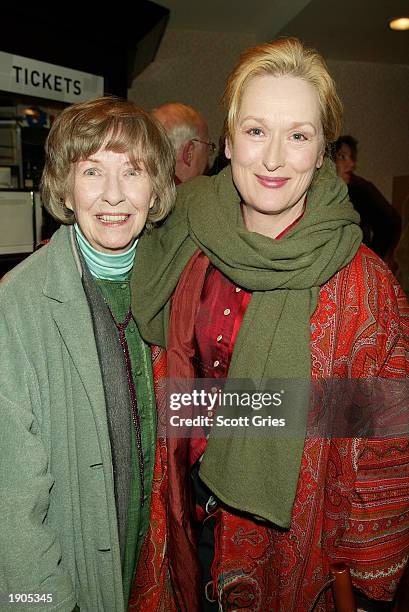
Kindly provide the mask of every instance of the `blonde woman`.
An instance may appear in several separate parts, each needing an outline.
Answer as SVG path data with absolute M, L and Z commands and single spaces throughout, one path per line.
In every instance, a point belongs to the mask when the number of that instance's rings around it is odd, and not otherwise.
M 407 420 L 409 357 L 409 310 L 401 289 L 383 262 L 361 243 L 362 235 L 344 183 L 338 178 L 326 152 L 339 135 L 342 105 L 322 57 L 295 39 L 282 39 L 245 51 L 229 79 L 225 95 L 227 111 L 226 155 L 232 165 L 216 176 L 199 178 L 180 189 L 175 212 L 161 228 L 141 240 L 138 263 L 144 274 L 134 276 L 135 314 L 144 339 L 167 347 L 170 379 L 208 378 L 210 388 L 225 380 L 287 381 L 287 392 L 297 380 L 332 386 L 339 410 L 335 417 L 351 416 L 371 423 L 381 405 L 387 403 L 390 379 L 398 382 L 392 410 L 401 405 Z M 391 601 L 409 553 L 409 443 L 406 437 L 363 438 L 352 429 L 321 437 L 306 435 L 306 413 L 310 400 L 307 384 L 282 410 L 288 432 L 293 424 L 298 435 L 282 435 L 267 425 L 263 434 L 248 426 L 214 428 L 208 440 L 204 433 L 182 438 L 168 421 L 168 502 L 156 495 L 152 506 L 166 510 L 169 528 L 166 547 L 177 606 L 184 611 L 209 610 L 306 611 L 334 609 L 330 590 L 319 596 L 328 580 L 330 562 L 340 560 L 350 565 L 355 588 L 371 610 L 371 600 Z M 365 405 L 342 402 L 346 382 L 356 392 L 363 378 L 370 392 Z M 153 602 L 153 591 L 147 588 L 131 602 Z M 144 558 L 153 559 L 160 546 L 153 538 Z M 317 394 L 311 407 L 319 414 L 326 408 Z M 383 394 L 374 393 L 380 380 Z

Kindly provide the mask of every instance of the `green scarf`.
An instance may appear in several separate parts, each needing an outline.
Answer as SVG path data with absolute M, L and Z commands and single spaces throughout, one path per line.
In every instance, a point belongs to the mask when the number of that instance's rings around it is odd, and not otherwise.
M 310 348 L 310 318 L 316 307 L 319 288 L 352 259 L 362 239 L 358 216 L 348 200 L 346 185 L 336 176 L 333 163 L 327 160 L 317 172 L 307 194 L 307 206 L 304 216 L 278 241 L 247 230 L 242 219 L 239 195 L 232 181 L 230 167 L 215 177 L 202 177 L 179 188 L 176 211 L 163 226 L 140 240 L 136 254 L 138 274 L 133 277 L 133 308 L 142 336 L 149 342 L 166 346 L 169 301 L 182 271 L 198 247 L 208 256 L 212 264 L 236 284 L 253 292 L 236 341 L 228 376 L 233 379 L 309 381 L 311 373 Z M 303 436 L 288 438 L 247 435 L 242 427 L 239 435 L 232 434 L 221 439 L 210 436 L 200 470 L 201 479 L 227 505 L 285 527 L 290 524 L 304 444 Z M 309 399 L 308 385 L 304 385 L 302 393 L 295 392 L 291 406 L 292 421 L 297 430 L 305 430 Z

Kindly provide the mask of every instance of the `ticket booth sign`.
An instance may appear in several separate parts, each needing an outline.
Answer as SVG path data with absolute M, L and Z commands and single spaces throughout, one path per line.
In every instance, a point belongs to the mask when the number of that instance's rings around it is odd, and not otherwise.
M 0 90 L 69 103 L 82 102 L 103 95 L 104 91 L 104 78 L 100 76 L 47 63 L 0 51 Z

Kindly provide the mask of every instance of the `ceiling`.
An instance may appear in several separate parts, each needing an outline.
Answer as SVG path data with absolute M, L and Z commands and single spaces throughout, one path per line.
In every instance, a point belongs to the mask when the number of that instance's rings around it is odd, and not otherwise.
M 255 34 L 257 41 L 263 42 L 279 35 L 291 35 L 299 37 L 307 44 L 315 47 L 328 59 L 404 64 L 409 64 L 409 32 L 394 32 L 389 29 L 387 23 L 390 18 L 402 15 L 409 16 L 409 0 L 207 0 L 203 3 L 196 0 L 157 0 L 160 4 L 170 9 L 169 28 L 178 29 L 245 32 Z
M 231 31 L 251 33 L 255 33 L 258 38 L 271 38 L 294 16 L 305 6 L 309 4 L 309 0 L 206 0 L 202 2 L 195 0 L 156 0 L 170 10 L 169 28 L 216 31 Z

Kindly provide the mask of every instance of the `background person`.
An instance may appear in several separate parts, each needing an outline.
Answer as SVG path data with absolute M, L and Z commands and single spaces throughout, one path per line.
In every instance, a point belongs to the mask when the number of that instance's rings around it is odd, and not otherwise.
M 402 229 L 400 241 L 396 250 L 395 260 L 397 265 L 396 276 L 404 291 L 409 300 L 409 196 L 403 204 L 402 213 Z
M 347 185 L 350 199 L 361 218 L 360 225 L 363 232 L 363 242 L 382 258 L 389 263 L 400 238 L 401 226 L 401 219 L 399 213 L 393 208 L 374 184 L 359 176 L 354 173 L 357 164 L 358 148 L 358 141 L 350 135 L 344 135 L 339 137 L 335 144 L 335 161 L 338 175 Z
M 215 144 L 209 141 L 208 125 L 202 114 L 191 106 L 176 102 L 163 104 L 152 111 L 152 115 L 163 125 L 174 147 L 176 157 L 175 184 L 180 184 L 205 173 L 208 167 L 210 153 L 214 153 L 216 148 Z
M 224 131 L 219 140 L 218 150 L 215 158 L 214 158 L 212 166 L 206 174 L 210 176 L 217 174 L 225 167 L 230 164 L 230 160 L 226 157 L 225 152 L 225 136 Z
M 176 209 L 163 226 L 141 240 L 137 257 L 144 274 L 134 276 L 134 309 L 144 339 L 168 347 L 168 377 L 248 380 L 337 381 L 396 379 L 407 384 L 409 369 L 409 307 L 391 272 L 378 256 L 362 245 L 358 218 L 326 152 L 338 135 L 341 123 L 341 104 L 322 58 L 295 39 L 282 39 L 245 51 L 229 79 L 225 95 L 228 117 L 226 153 L 232 164 L 215 177 L 204 177 L 180 187 Z M 169 528 L 165 545 L 153 536 L 143 555 L 159 565 L 167 554 L 178 607 L 185 611 L 231 609 L 294 611 L 309 610 L 327 580 L 330 561 L 343 560 L 351 567 L 355 587 L 369 600 L 392 600 L 409 551 L 409 439 L 303 437 L 284 439 L 272 434 L 258 437 L 244 429 L 224 431 L 224 437 L 182 439 L 168 435 L 169 500 L 166 506 L 160 494 L 154 496 L 155 518 L 166 508 Z M 288 412 L 287 419 L 303 421 L 310 397 L 301 393 Z M 131 598 L 133 608 L 154 602 L 154 586 Z M 320 610 L 333 610 L 329 591 L 319 601 Z M 369 407 L 373 416 L 379 407 L 376 397 Z
M 0 456 L 1 524 L 0 592 L 50 594 L 53 603 L 44 603 L 41 610 L 126 611 L 130 585 L 148 524 L 156 434 L 156 413 L 150 350 L 141 338 L 130 309 L 129 277 L 140 232 L 165 217 L 174 202 L 174 153 L 163 129 L 146 113 L 132 103 L 117 98 L 105 97 L 66 108 L 54 122 L 46 143 L 46 159 L 41 188 L 43 202 L 63 226 L 55 232 L 50 242 L 14 269 L 1 284 L 0 293 Z

